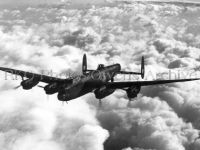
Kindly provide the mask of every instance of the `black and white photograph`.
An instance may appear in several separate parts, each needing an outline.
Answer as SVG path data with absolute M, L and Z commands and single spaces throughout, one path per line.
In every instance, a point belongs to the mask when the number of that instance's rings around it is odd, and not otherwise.
M 0 0 L 0 150 L 200 150 L 200 0 Z

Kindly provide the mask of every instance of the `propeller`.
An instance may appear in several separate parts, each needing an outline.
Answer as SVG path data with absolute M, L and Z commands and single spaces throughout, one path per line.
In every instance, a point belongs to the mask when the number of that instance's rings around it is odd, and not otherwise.
M 102 107 L 102 101 L 103 100 L 99 99 L 98 107 L 99 111 Z
M 44 86 L 38 85 L 37 86 L 37 87 L 42 88 L 44 88 Z M 47 95 L 47 100 L 48 102 L 50 98 L 48 94 Z
M 62 101 L 62 106 L 65 106 L 65 102 L 68 104 L 68 102 L 67 101 Z
M 19 89 L 22 85 L 21 84 L 13 88 L 14 90 Z M 21 75 L 22 81 L 24 81 L 24 77 L 22 76 Z
M 42 88 L 44 88 L 44 86 L 38 85 L 37 86 L 37 87 Z
M 131 107 L 132 100 L 131 99 L 131 98 L 128 100 L 127 107 Z
M 20 85 L 15 87 L 12 89 L 16 89 L 15 90 L 20 88 L 22 86 Z
M 47 101 L 49 101 L 49 95 L 47 95 Z

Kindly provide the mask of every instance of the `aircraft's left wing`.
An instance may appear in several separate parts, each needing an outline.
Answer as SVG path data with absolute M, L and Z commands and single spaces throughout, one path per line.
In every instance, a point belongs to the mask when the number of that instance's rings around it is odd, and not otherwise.
M 162 80 L 146 81 L 139 81 L 123 82 L 110 82 L 106 84 L 108 85 L 106 85 L 108 88 L 121 89 L 133 86 L 145 86 L 154 85 L 165 84 L 169 83 L 182 82 L 197 80 L 200 80 L 200 78 L 196 78 L 192 79 L 187 79 L 171 80 Z
M 71 82 L 71 79 L 62 79 L 54 77 L 48 76 L 45 75 L 32 73 L 19 70 L 12 69 L 8 68 L 0 67 L 0 70 L 5 72 L 21 76 L 21 77 L 25 77 L 30 79 L 33 78 L 38 79 L 38 81 L 46 83 L 61 82 Z

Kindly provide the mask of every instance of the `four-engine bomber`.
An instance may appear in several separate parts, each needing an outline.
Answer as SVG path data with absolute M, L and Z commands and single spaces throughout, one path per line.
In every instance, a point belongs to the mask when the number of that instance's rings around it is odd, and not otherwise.
M 23 89 L 27 90 L 31 89 L 35 86 L 42 87 L 46 93 L 49 95 L 57 93 L 58 100 L 63 101 L 69 101 L 73 99 L 77 98 L 86 94 L 92 92 L 94 93 L 96 98 L 100 100 L 106 97 L 115 92 L 115 90 L 120 89 L 125 90 L 130 101 L 131 100 L 136 97 L 140 91 L 142 86 L 147 86 L 154 85 L 171 83 L 178 82 L 184 82 L 188 81 L 199 80 L 199 78 L 191 79 L 167 80 L 142 81 L 131 81 L 115 82 L 114 77 L 118 74 L 141 75 L 141 78 L 144 78 L 145 70 L 144 61 L 144 57 L 142 57 L 141 64 L 141 68 L 140 72 L 129 72 L 121 70 L 121 65 L 117 63 L 113 65 L 107 66 L 102 65 L 104 64 L 99 64 L 96 70 L 87 70 L 87 62 L 86 55 L 83 56 L 82 70 L 82 74 L 71 78 L 62 79 L 49 76 L 44 76 L 46 75 L 32 73 L 13 69 L 0 67 L 0 70 L 13 74 L 21 76 L 23 80 L 17 88 L 22 86 Z M 43 87 L 38 85 L 39 81 L 48 84 Z M 25 81 L 24 78 L 28 78 Z

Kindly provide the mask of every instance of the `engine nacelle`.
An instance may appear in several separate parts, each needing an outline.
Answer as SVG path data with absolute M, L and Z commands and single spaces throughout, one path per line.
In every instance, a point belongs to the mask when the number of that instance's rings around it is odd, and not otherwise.
M 140 91 L 141 87 L 139 86 L 133 86 L 131 87 L 126 90 L 128 98 L 133 98 L 137 97 L 137 96 Z
M 101 99 L 105 98 L 105 97 L 110 95 L 110 94 L 114 93 L 115 89 L 110 89 L 105 86 L 104 86 L 100 88 L 95 90 L 94 92 L 95 96 L 97 99 Z
M 32 79 L 23 80 L 21 83 L 22 88 L 26 90 L 27 90 L 31 89 L 39 83 L 39 80 L 38 80 L 34 78 L 30 78 Z
M 51 95 L 49 94 L 54 94 L 58 92 L 59 90 L 59 84 L 57 83 L 51 83 L 53 84 L 48 84 L 48 85 L 44 87 L 44 89 L 47 95 L 48 94 Z

